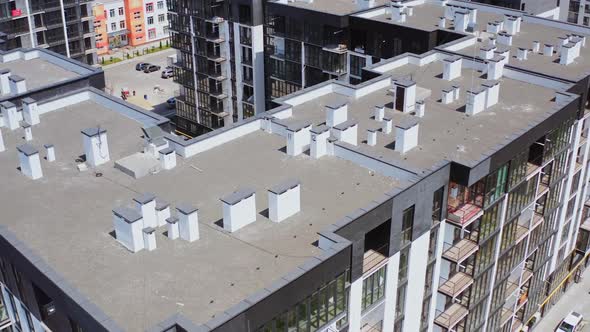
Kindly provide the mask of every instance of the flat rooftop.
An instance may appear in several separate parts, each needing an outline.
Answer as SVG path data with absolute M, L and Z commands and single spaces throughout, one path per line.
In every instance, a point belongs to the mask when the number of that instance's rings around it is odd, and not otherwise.
M 17 49 L 11 51 L 0 53 L 0 71 L 6 70 L 10 70 L 10 76 L 14 75 L 19 76 L 25 80 L 27 91 L 58 84 L 61 82 L 86 75 L 99 70 L 88 66 L 47 50 L 39 49 Z M 0 99 L 11 95 L 10 93 L 5 95 L 0 95 Z
M 475 166 L 479 161 L 483 160 L 501 144 L 505 144 L 510 137 L 547 118 L 554 110 L 555 91 L 532 83 L 519 81 L 505 77 L 500 79 L 499 103 L 473 116 L 468 116 L 465 111 L 467 89 L 476 88 L 487 81 L 482 73 L 464 66 L 459 77 L 451 81 L 442 80 L 443 66 L 441 59 L 422 66 L 411 64 L 402 65 L 386 73 L 394 79 L 413 79 L 417 85 L 417 100 L 425 100 L 425 116 L 420 118 L 393 109 L 393 97 L 390 92 L 391 86 L 380 89 L 360 98 L 353 98 L 334 92 L 295 106 L 293 110 L 293 118 L 299 120 L 309 120 L 316 125 L 326 121 L 324 107 L 335 102 L 348 102 L 348 118 L 358 121 L 358 150 L 395 165 L 419 174 L 428 174 L 431 169 L 445 160 L 457 162 L 469 166 Z M 403 154 L 395 151 L 395 125 L 411 119 L 417 120 L 419 124 L 418 146 Z M 366 144 L 368 129 L 382 128 L 382 122 L 378 122 L 373 118 L 375 105 L 385 105 L 385 116 L 392 118 L 394 127 L 391 135 L 377 130 L 377 143 L 374 147 Z M 458 85 L 460 89 L 460 98 L 449 104 L 441 104 L 442 89 Z
M 284 5 L 321 12 L 342 16 L 368 9 L 370 8 L 363 8 L 356 2 L 363 1 L 368 1 L 366 0 L 319 0 L 303 1 L 299 0 L 291 1 L 290 0 Z M 373 8 L 389 3 L 389 0 L 373 0 L 374 4 Z
M 32 145 L 40 149 L 44 158 L 43 144 L 54 144 L 57 160 L 51 164 L 42 158 L 43 178 L 33 181 L 18 172 L 17 146 L 24 143 L 23 130 L 2 130 L 7 150 L 0 153 L 0 170 L 2 223 L 67 281 L 125 330 L 140 331 L 155 325 L 176 313 L 181 313 L 197 324 L 202 324 L 292 271 L 307 260 L 322 253 L 314 244 L 319 238 L 317 233 L 357 209 L 368 205 L 399 185 L 397 181 L 336 157 L 324 157 L 318 161 L 305 154 L 295 157 L 288 156 L 284 151 L 286 140 L 280 136 L 257 131 L 187 159 L 178 157 L 178 166 L 172 170 L 134 179 L 113 167 L 113 161 L 141 150 L 144 144 L 140 123 L 108 108 L 90 99 L 41 115 L 41 123 L 32 127 L 33 138 Z M 171 240 L 164 236 L 165 227 L 156 230 L 157 246 L 156 251 L 131 253 L 115 240 L 112 209 L 121 206 L 132 206 L 132 198 L 147 192 L 174 205 L 186 203 L 199 208 L 200 239 L 192 243 L 180 239 Z M 242 187 L 253 188 L 256 192 L 257 221 L 233 233 L 228 233 L 219 225 L 222 215 L 221 198 Z M 273 223 L 267 219 L 267 190 L 289 179 L 301 181 L 301 212 L 280 223 Z M 79 172 L 76 161 L 83 152 L 81 129 L 99 126 L 107 130 L 111 162 L 98 167 L 99 176 L 92 170 Z
M 523 17 L 521 25 L 521 31 L 514 35 L 512 45 L 508 46 L 497 43 L 498 46 L 510 49 L 509 65 L 556 77 L 572 80 L 578 80 L 590 74 L 590 46 L 582 47 L 580 56 L 568 65 L 560 65 L 559 60 L 560 56 L 558 48 L 559 42 L 559 37 L 565 37 L 577 30 L 589 30 L 586 28 L 562 22 L 539 18 L 516 11 L 476 3 L 456 1 L 450 1 L 450 3 L 468 8 L 477 8 L 476 23 L 474 34 L 465 33 L 466 36 L 473 36 L 474 42 L 458 48 L 454 47 L 453 51 L 467 56 L 479 57 L 479 49 L 490 44 L 489 38 L 496 35 L 486 32 L 488 22 L 504 21 L 504 12 Z M 392 21 L 390 6 L 383 7 L 354 15 L 371 20 L 428 31 L 442 29 L 438 27 L 440 17 L 444 16 L 445 7 L 439 4 L 429 3 L 414 3 L 407 6 L 413 8 L 413 15 L 407 15 L 405 23 Z M 533 41 L 540 41 L 542 53 L 544 43 L 555 45 L 553 57 L 532 52 Z M 522 61 L 516 58 L 518 48 L 525 48 L 529 50 L 528 60 Z M 446 19 L 446 29 L 454 30 L 453 21 Z M 575 32 L 575 34 L 590 37 L 588 33 Z M 445 43 L 439 47 L 445 49 Z

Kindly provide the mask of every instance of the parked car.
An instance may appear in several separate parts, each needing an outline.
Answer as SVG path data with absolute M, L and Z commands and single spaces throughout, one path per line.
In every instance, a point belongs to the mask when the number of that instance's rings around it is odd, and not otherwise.
M 162 71 L 161 78 L 162 78 L 166 79 L 174 76 L 174 73 L 172 69 L 167 68 Z
M 149 73 L 157 71 L 159 71 L 161 67 L 157 65 L 150 65 L 144 68 L 144 73 Z
M 576 332 L 580 330 L 582 324 L 583 316 L 580 314 L 576 312 L 572 311 L 564 318 L 558 327 L 555 331 L 558 332 Z
M 135 69 L 138 71 L 143 71 L 148 66 L 150 66 L 150 64 L 148 63 L 141 62 L 137 64 L 136 65 Z
M 176 100 L 174 97 L 172 97 L 168 99 L 167 102 L 169 108 L 175 108 Z

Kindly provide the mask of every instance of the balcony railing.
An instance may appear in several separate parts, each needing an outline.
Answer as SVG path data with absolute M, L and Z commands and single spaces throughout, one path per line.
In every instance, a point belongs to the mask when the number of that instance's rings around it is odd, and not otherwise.
M 500 322 L 500 326 L 502 326 L 506 324 L 511 318 L 513 316 L 513 312 L 510 309 L 503 307 L 502 310 Z
M 456 272 L 450 279 L 446 279 L 441 277 L 440 285 L 438 291 L 455 299 L 458 296 L 470 286 L 473 284 L 473 278 L 467 274 L 462 272 Z
M 521 279 L 520 284 L 522 285 L 526 283 L 533 275 L 532 271 L 528 268 L 525 267 L 523 270 Z
M 528 235 L 528 228 L 523 226 L 519 224 L 517 224 L 516 227 L 516 231 L 515 242 L 516 244 L 521 242 L 524 238 L 525 240 L 527 233 Z
M 468 311 L 466 307 L 458 303 L 454 303 L 447 308 L 447 309 L 442 312 L 437 309 L 437 315 L 434 321 L 434 323 L 448 330 L 452 329 L 463 319 L 468 315 Z
M 444 244 L 445 250 L 442 256 L 446 259 L 453 262 L 458 263 L 462 262 L 464 260 L 477 251 L 479 247 L 478 247 L 477 243 L 471 240 L 464 238 L 454 244 L 446 243 Z

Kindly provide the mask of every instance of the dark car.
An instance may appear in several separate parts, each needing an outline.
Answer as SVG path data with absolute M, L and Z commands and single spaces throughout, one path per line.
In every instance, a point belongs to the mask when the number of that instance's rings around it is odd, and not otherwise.
M 141 62 L 137 64 L 136 65 L 135 69 L 138 71 L 144 71 L 147 66 L 150 66 L 150 64 L 148 63 Z
M 145 72 L 143 73 L 149 73 L 153 72 L 158 71 L 160 70 L 160 66 L 156 65 L 149 65 L 145 67 L 143 71 Z
M 173 97 L 167 100 L 168 107 L 171 108 L 175 108 L 176 101 L 177 100 Z

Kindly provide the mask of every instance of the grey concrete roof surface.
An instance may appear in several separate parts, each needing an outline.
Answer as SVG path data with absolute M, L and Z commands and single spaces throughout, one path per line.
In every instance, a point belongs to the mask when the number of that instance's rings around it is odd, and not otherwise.
M 500 144 L 506 144 L 512 136 L 547 118 L 554 111 L 555 104 L 552 100 L 556 91 L 526 82 L 518 81 L 504 77 L 500 79 L 500 92 L 498 104 L 474 116 L 465 115 L 466 91 L 487 81 L 486 75 L 471 69 L 462 69 L 460 77 L 452 81 L 442 80 L 443 64 L 441 60 L 420 67 L 410 64 L 399 67 L 389 73 L 393 79 L 412 77 L 417 83 L 416 94 L 418 101 L 424 95 L 430 93 L 425 99 L 425 116 L 421 118 L 393 110 L 393 97 L 389 94 L 390 86 L 356 99 L 349 99 L 348 118 L 359 122 L 357 150 L 367 153 L 377 158 L 418 173 L 427 174 L 430 169 L 444 160 L 450 160 L 473 166 L 479 161 L 484 160 L 490 152 Z M 366 144 L 367 130 L 373 128 L 381 123 L 374 120 L 374 105 L 385 104 L 385 118 L 391 118 L 395 126 L 408 124 L 417 120 L 419 124 L 419 133 L 418 146 L 402 155 L 394 150 L 395 128 L 390 135 L 380 131 L 377 134 L 377 144 L 371 147 Z M 326 122 L 324 106 L 332 103 L 334 99 L 342 99 L 343 95 L 333 92 L 294 107 L 292 121 L 310 120 L 316 126 Z M 460 86 L 460 99 L 446 106 L 440 102 L 442 89 L 455 85 Z
M 75 73 L 41 58 L 34 58 L 27 60 L 20 59 L 3 63 L 0 61 L 0 69 L 10 69 L 11 75 L 17 75 L 25 79 L 26 81 L 27 90 L 30 90 L 53 84 L 80 76 Z
M 179 312 L 197 324 L 204 323 L 282 277 L 322 251 L 312 244 L 319 239 L 317 234 L 356 209 L 369 205 L 397 186 L 398 182 L 336 157 L 324 157 L 317 161 L 305 154 L 291 158 L 284 152 L 286 138 L 258 131 L 188 159 L 178 158 L 178 165 L 174 170 L 164 171 L 136 180 L 113 167 L 114 161 L 141 150 L 144 144 L 140 124 L 93 102 L 87 101 L 42 115 L 40 124 L 33 126 L 33 146 L 39 147 L 48 142 L 55 144 L 57 160 L 51 163 L 42 158 L 43 179 L 32 180 L 19 173 L 16 146 L 24 142 L 22 130 L 2 131 L 8 151 L 0 153 L 0 187 L 2 217 L 0 221 L 69 283 L 124 329 L 130 331 L 142 331 Z M 133 197 L 152 192 L 158 198 L 170 202 L 173 220 L 181 201 L 199 209 L 200 240 L 192 243 L 179 239 L 171 240 L 164 236 L 166 226 L 156 229 L 157 249 L 133 254 L 120 245 L 111 234 L 114 230 L 112 210 L 121 206 L 134 207 Z M 256 191 L 257 221 L 233 233 L 226 233 L 220 224 L 222 217 L 222 202 L 218 199 L 242 187 L 249 187 Z M 293 177 L 301 182 L 301 212 L 280 223 L 274 223 L 267 219 L 267 190 Z M 81 129 L 99 125 L 107 130 L 111 162 L 98 167 L 101 176 L 95 176 L 94 169 L 79 173 L 76 160 L 84 153 Z
M 284 5 L 312 10 L 315 11 L 327 13 L 335 15 L 347 15 L 359 11 L 364 10 L 356 2 L 363 1 L 368 1 L 366 0 L 314 0 L 309 2 L 303 1 L 289 1 Z M 389 3 L 389 0 L 374 0 L 375 5 L 373 8 Z

